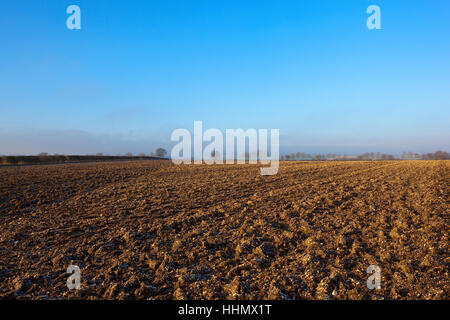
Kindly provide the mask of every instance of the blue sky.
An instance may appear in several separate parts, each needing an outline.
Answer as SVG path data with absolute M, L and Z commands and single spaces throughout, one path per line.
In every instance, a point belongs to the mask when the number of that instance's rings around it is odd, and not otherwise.
M 0 154 L 34 154 L 42 151 L 67 154 L 143 152 L 148 153 L 159 146 L 171 148 L 170 133 L 177 128 L 193 129 L 193 120 L 202 120 L 204 128 L 280 128 L 281 152 L 332 152 L 354 154 L 369 151 L 399 153 L 404 151 L 429 152 L 439 149 L 450 150 L 450 1 L 377 1 L 300 1 L 165 0 L 155 1 L 74 0 L 32 1 L 0 1 Z M 66 8 L 72 4 L 80 5 L 82 15 L 82 30 L 66 29 Z M 371 3 L 381 7 L 381 30 L 368 30 L 366 9 Z

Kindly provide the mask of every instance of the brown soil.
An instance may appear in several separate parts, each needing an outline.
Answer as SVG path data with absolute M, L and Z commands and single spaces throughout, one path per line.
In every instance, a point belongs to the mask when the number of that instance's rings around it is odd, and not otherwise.
M 449 270 L 450 260 L 448 248 L 449 214 L 448 186 L 450 161 L 318 162 L 284 162 L 276 176 L 261 176 L 257 165 L 176 166 L 167 161 L 142 161 L 135 162 L 79 164 L 0 168 L 0 297 L 11 298 L 44 299 L 54 298 L 109 299 L 356 299 L 448 299 L 450 286 Z M 66 269 L 73 263 L 81 268 L 81 290 L 70 291 L 66 286 Z M 366 285 L 368 265 L 378 265 L 381 269 L 381 290 L 369 290 Z

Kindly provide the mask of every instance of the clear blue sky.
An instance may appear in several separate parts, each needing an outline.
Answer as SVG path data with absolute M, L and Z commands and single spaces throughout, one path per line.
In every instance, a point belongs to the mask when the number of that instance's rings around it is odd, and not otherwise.
M 427 152 L 439 149 L 450 151 L 450 1 L 428 0 L 350 1 L 273 1 L 191 0 L 127 1 L 101 0 L 73 1 L 5 0 L 0 2 L 0 154 L 32 154 L 43 151 L 51 153 L 103 153 L 150 152 L 160 145 L 170 149 L 170 133 L 177 128 L 193 129 L 193 120 L 203 120 L 204 128 L 280 128 L 281 152 L 338 152 L 350 154 L 371 151 L 399 153 L 403 151 Z M 66 7 L 72 4 L 80 5 L 82 15 L 82 30 L 66 29 Z M 371 3 L 381 7 L 381 30 L 368 30 L 366 9 Z

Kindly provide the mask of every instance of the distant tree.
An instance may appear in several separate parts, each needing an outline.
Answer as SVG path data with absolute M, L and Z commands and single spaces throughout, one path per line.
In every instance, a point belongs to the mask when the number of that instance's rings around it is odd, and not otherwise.
M 285 159 L 286 158 L 282 155 L 281 157 L 280 155 L 280 161 L 284 161 Z
M 296 157 L 299 161 L 301 158 L 301 153 L 299 152 L 296 153 Z
M 142 157 L 146 157 L 145 153 L 139 153 L 139 155 L 137 156 Z
M 286 162 L 287 161 L 289 161 L 290 157 L 290 155 L 285 155 Z
M 164 149 L 160 147 L 161 148 L 156 149 L 156 151 L 155 152 L 157 157 L 163 158 L 167 153 L 168 152 Z
M 48 153 L 46 152 L 42 152 L 37 155 L 40 156 L 45 157 L 43 156 L 48 156 Z
M 211 153 L 211 159 L 214 159 L 219 160 L 220 158 L 220 152 L 219 152 L 215 150 L 214 149 Z
M 95 154 L 97 155 L 95 156 L 103 156 L 103 153 L 99 152 Z
M 124 155 L 127 157 L 131 157 L 134 155 L 130 152 L 128 152 Z
M 450 155 L 446 152 L 442 151 L 438 150 L 440 151 L 437 151 L 433 154 L 432 159 L 437 160 L 443 160 L 450 159 Z

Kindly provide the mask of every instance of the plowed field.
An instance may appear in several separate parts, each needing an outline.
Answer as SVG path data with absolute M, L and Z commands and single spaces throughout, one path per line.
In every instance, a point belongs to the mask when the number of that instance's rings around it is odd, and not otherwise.
M 283 162 L 276 176 L 261 176 L 257 165 L 174 165 L 168 161 L 141 161 L 16 167 L 0 167 L 0 297 L 22 299 L 285 299 L 448 299 L 450 286 L 449 269 L 449 199 L 448 190 L 450 161 L 299 162 Z M 81 289 L 70 291 L 66 285 L 68 265 L 78 265 L 81 271 Z M 367 287 L 367 267 L 376 264 L 381 270 L 381 288 L 372 290 Z

